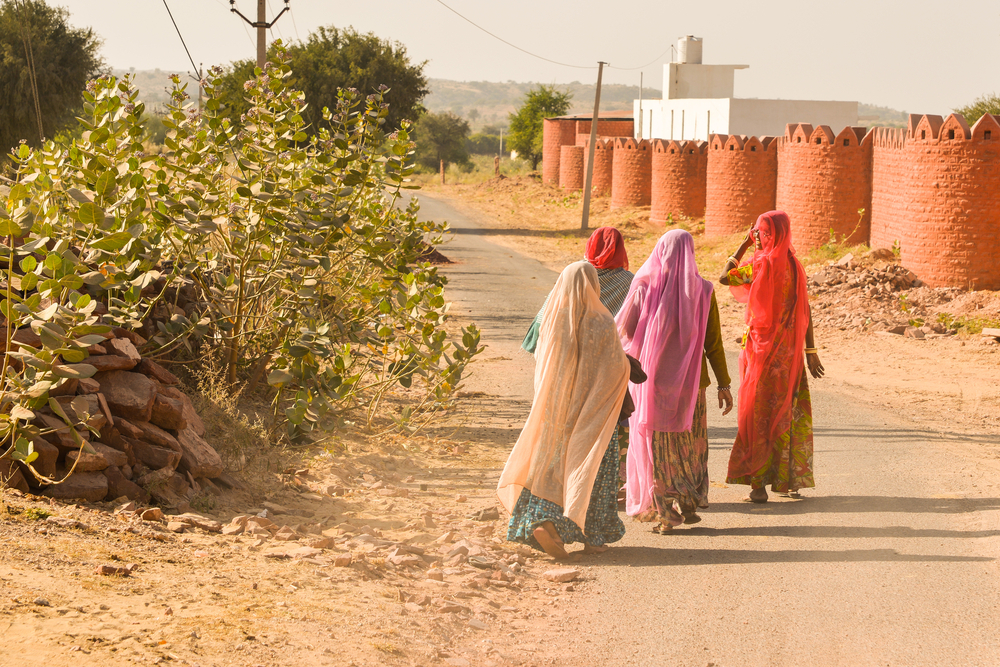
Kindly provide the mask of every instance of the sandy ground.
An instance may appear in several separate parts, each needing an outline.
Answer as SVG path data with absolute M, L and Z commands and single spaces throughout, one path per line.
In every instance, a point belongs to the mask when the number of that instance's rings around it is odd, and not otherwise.
M 850 567 L 867 567 L 857 586 L 913 581 L 924 596 L 924 609 L 943 609 L 947 631 L 921 625 L 920 607 L 904 588 L 870 595 L 879 608 L 907 607 L 900 636 L 939 657 L 948 633 L 964 643 L 953 655 L 969 663 L 999 647 L 977 635 L 978 624 L 996 622 L 998 352 L 973 340 L 910 340 L 822 329 L 818 333 L 829 377 L 821 383 L 823 396 L 841 396 L 820 409 L 832 445 L 816 455 L 823 462 L 824 484 L 838 494 L 809 511 L 792 502 L 751 509 L 739 503 L 740 490 L 713 483 L 713 511 L 702 532 L 692 529 L 669 553 L 633 523 L 623 544 L 602 557 L 579 557 L 567 565 L 580 571 L 572 584 L 550 582 L 543 574 L 562 565 L 504 541 L 504 519 L 481 521 L 469 517 L 494 505 L 493 486 L 531 404 L 531 358 L 518 352 L 520 337 L 554 280 L 554 271 L 581 256 L 586 233 L 573 228 L 574 198 L 542 203 L 498 194 L 492 205 L 430 193 L 470 217 L 443 250 L 456 264 L 443 267 L 452 281 L 449 289 L 457 317 L 476 320 L 488 349 L 463 387 L 459 410 L 443 415 L 416 437 L 366 441 L 345 436 L 345 449 L 289 455 L 285 472 L 264 474 L 264 492 L 226 495 L 204 514 L 224 525 L 235 516 L 265 512 L 275 524 L 297 531 L 293 541 L 224 535 L 209 523 L 177 534 L 167 529 L 167 521 L 145 521 L 111 505 L 61 505 L 7 491 L 0 509 L 0 665 L 520 665 L 691 664 L 801 664 L 808 659 L 791 651 L 776 656 L 750 640 L 751 648 L 731 645 L 744 634 L 780 637 L 785 612 L 766 614 L 766 624 L 742 625 L 754 613 L 740 584 L 763 563 L 771 585 L 790 591 L 790 601 L 762 593 L 752 597 L 769 609 L 803 607 L 809 631 L 822 646 L 824 617 L 850 624 L 851 613 L 869 617 L 853 588 L 838 590 L 838 579 L 858 576 Z M 620 223 L 627 235 L 635 269 L 660 232 L 643 222 L 643 211 L 601 212 L 601 199 L 591 226 Z M 870 655 L 888 655 L 880 664 L 924 664 L 920 653 L 873 651 L 893 640 L 884 623 L 869 621 L 841 634 L 873 650 Z M 716 603 L 717 619 L 669 597 L 678 577 Z M 732 441 L 733 424 L 711 417 L 711 466 L 718 470 Z M 821 572 L 834 610 L 813 607 L 815 572 L 794 563 L 833 563 Z M 727 342 L 741 331 L 739 306 L 721 299 Z M 682 619 L 681 643 L 665 642 L 661 614 Z M 703 268 L 722 263 L 729 247 L 698 246 Z M 828 664 L 875 664 L 837 648 Z M 98 575 L 97 567 L 137 565 L 130 575 Z M 424 213 L 449 217 L 455 211 L 427 198 Z M 851 514 L 851 493 L 869 504 L 864 514 Z M 907 448 L 931 447 L 934 459 Z M 910 499 L 914 480 L 924 498 Z

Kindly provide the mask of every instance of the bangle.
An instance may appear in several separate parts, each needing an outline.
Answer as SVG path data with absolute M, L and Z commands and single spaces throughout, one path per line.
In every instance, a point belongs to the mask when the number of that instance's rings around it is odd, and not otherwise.
M 731 385 L 727 385 L 725 386 L 720 386 L 718 387 L 718 391 L 727 391 L 731 390 Z
M 729 256 L 727 259 L 727 263 L 731 262 L 735 264 L 734 265 L 738 266 L 739 264 L 739 260 L 734 256 Z
M 818 352 L 817 348 L 807 348 L 809 347 L 805 348 L 805 354 L 818 354 Z

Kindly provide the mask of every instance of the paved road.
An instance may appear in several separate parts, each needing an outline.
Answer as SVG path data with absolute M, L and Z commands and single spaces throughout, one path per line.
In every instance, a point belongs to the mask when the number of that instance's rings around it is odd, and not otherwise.
M 904 416 L 875 409 L 832 380 L 813 383 L 817 488 L 798 501 L 779 499 L 761 507 L 740 502 L 748 489 L 714 483 L 702 524 L 662 537 L 627 519 L 627 537 L 587 569 L 596 579 L 595 592 L 565 624 L 584 648 L 582 664 L 717 667 L 835 665 L 1000 665 L 1000 486 L 999 444 L 994 437 L 928 431 L 907 422 Z M 449 220 L 455 232 L 444 253 L 459 263 L 447 268 L 454 311 L 479 323 L 490 357 L 470 380 L 470 388 L 491 396 L 490 420 L 478 422 L 479 434 L 499 447 L 512 445 L 530 406 L 533 359 L 516 351 L 522 335 L 557 275 L 533 260 L 486 241 L 480 228 L 443 202 L 422 196 L 424 216 Z M 735 413 L 723 419 L 715 410 L 709 414 L 710 469 L 715 479 L 723 479 L 735 428 Z

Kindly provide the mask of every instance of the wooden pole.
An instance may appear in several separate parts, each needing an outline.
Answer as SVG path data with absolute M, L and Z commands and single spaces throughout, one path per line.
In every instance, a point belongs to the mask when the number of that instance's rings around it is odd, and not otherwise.
M 590 135 L 590 141 L 588 149 L 588 156 L 584 192 L 584 197 L 581 229 L 585 230 L 588 229 L 593 173 L 593 165 L 595 153 L 595 148 L 599 115 L 603 67 L 606 63 L 599 60 L 599 66 L 592 123 Z
M 266 31 L 267 27 L 266 14 L 266 0 L 258 0 L 257 5 L 257 20 L 256 24 L 257 36 L 257 66 L 263 69 L 266 61 L 266 52 L 267 48 Z

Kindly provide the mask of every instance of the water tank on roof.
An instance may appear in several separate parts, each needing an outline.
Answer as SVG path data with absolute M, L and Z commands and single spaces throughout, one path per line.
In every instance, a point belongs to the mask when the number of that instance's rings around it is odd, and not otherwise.
M 678 39 L 677 46 L 676 62 L 683 64 L 702 64 L 702 39 L 691 35 L 687 35 Z

